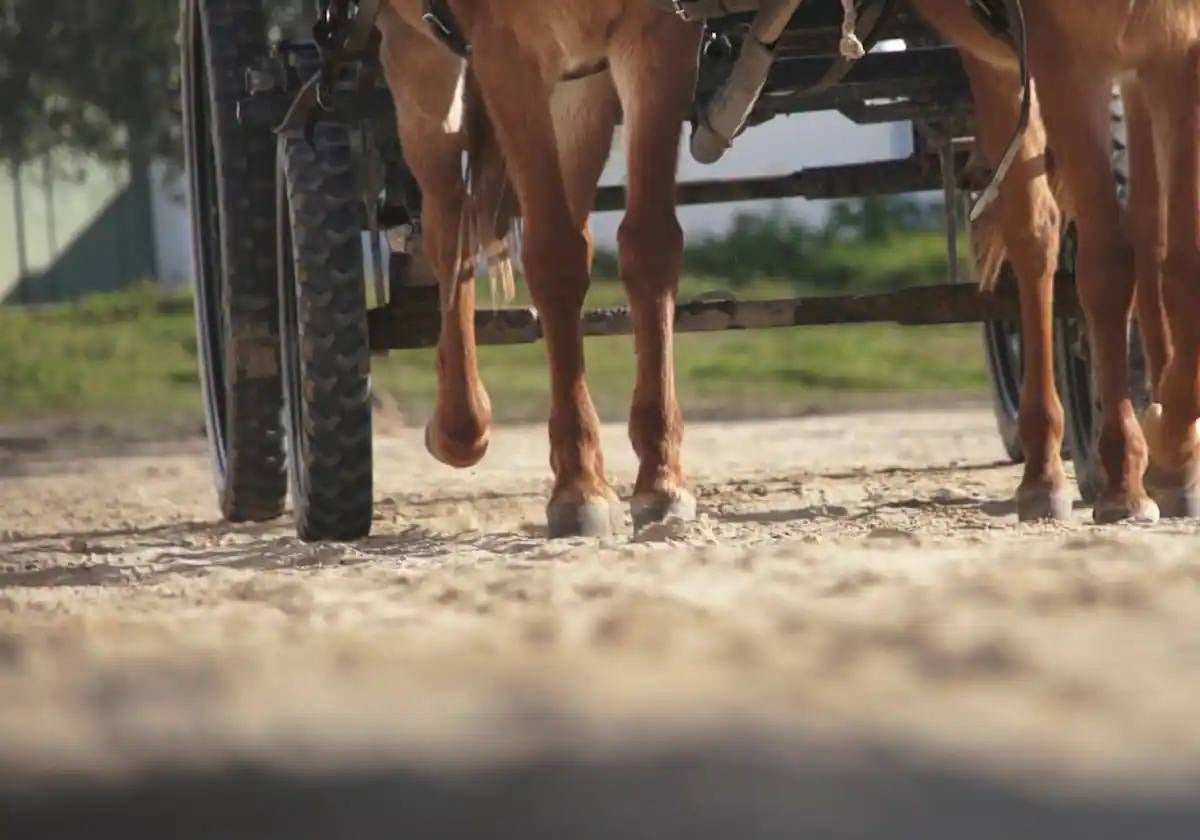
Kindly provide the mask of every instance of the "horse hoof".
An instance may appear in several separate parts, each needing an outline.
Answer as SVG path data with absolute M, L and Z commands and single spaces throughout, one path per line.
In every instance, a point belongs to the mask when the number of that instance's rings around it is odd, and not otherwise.
M 1146 474 L 1145 479 L 1146 488 L 1151 497 L 1158 505 L 1163 518 L 1200 518 L 1200 485 L 1195 474 L 1194 464 L 1189 470 L 1165 470 L 1151 465 Z
M 1042 486 L 1019 488 L 1016 495 L 1016 505 L 1019 522 L 1058 521 L 1068 521 L 1072 518 L 1073 504 L 1073 495 L 1064 488 L 1053 488 Z
M 637 493 L 631 500 L 630 505 L 635 532 L 646 526 L 664 521 L 669 518 L 675 518 L 686 521 L 696 520 L 697 514 L 697 504 L 694 494 L 681 488 L 669 491 Z
M 464 444 L 452 441 L 438 434 L 432 421 L 425 427 L 425 448 L 438 461 L 449 466 L 460 469 L 474 466 L 480 462 L 486 453 L 490 442 L 488 433 L 484 432 L 478 439 Z
M 1159 489 L 1152 492 L 1152 496 L 1159 508 L 1162 517 L 1169 519 L 1200 519 L 1200 492 L 1195 488 L 1181 488 L 1177 489 Z
M 1102 495 L 1097 501 L 1094 508 L 1093 517 L 1096 524 L 1111 524 L 1128 521 L 1135 523 L 1149 524 L 1159 521 L 1160 513 L 1158 505 L 1147 496 L 1133 497 L 1126 493 Z
M 551 502 L 547 508 L 548 535 L 550 539 L 558 539 L 574 537 L 602 538 L 611 536 L 623 522 L 623 517 L 618 505 L 607 499 L 601 498 L 588 500 L 581 503 L 571 502 Z

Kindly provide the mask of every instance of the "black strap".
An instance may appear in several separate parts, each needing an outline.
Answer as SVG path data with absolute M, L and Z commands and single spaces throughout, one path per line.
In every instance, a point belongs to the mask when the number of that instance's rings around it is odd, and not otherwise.
M 863 0 L 858 11 L 855 33 L 868 53 L 878 43 L 885 26 L 895 13 L 895 0 Z M 808 95 L 822 93 L 842 81 L 859 60 L 839 55 L 821 79 L 811 86 L 798 92 Z
M 375 25 L 384 0 L 319 0 L 318 19 L 313 28 L 314 38 L 321 53 L 321 69 L 303 85 L 282 122 L 276 129 L 276 133 L 303 130 L 310 141 L 320 113 L 332 111 L 332 88 L 339 64 L 368 57 L 371 52 L 377 52 L 379 35 Z M 364 72 L 359 76 L 359 89 L 366 88 L 375 82 L 372 73 Z M 351 7 L 356 12 L 351 16 Z
M 464 59 L 469 57 L 471 50 L 470 45 L 446 0 L 423 0 L 422 7 L 422 18 L 428 26 L 433 35 L 445 45 L 453 53 Z
M 1008 40 L 1011 29 L 1008 12 L 1002 0 L 967 0 L 969 7 L 977 18 L 992 35 Z
M 973 10 L 982 5 L 986 9 L 1001 9 L 1004 16 L 993 15 L 991 20 L 1003 22 L 1004 30 L 1001 36 L 1012 46 L 1017 54 L 1022 88 L 1022 99 L 1017 127 L 1003 157 L 997 166 L 990 181 L 973 206 L 969 218 L 974 223 L 998 196 L 1000 186 L 1014 162 L 1027 132 L 1031 116 L 1032 100 L 1032 86 L 1027 56 L 1027 30 L 1021 0 L 970 0 Z

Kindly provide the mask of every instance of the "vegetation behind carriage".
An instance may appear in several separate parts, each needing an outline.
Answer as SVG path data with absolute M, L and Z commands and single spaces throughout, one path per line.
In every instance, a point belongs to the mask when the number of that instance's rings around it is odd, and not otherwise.
M 147 287 L 38 311 L 0 310 L 0 423 L 47 417 L 84 417 L 123 429 L 199 428 L 201 415 L 191 301 Z M 12 162 L 32 160 L 51 146 L 64 146 L 108 159 L 173 153 L 179 132 L 170 84 L 177 53 L 175 3 L 152 12 L 132 0 L 123 0 L 99 18 L 85 15 L 51 41 L 32 37 L 43 16 L 36 2 L 18 0 L 0 26 L 0 41 L 11 60 L 0 81 L 23 85 L 14 100 L 23 107 L 0 113 L 0 157 Z M 682 336 L 678 340 L 681 393 L 689 414 L 758 415 L 862 403 L 885 391 L 983 391 L 986 381 L 976 332 L 970 328 L 915 330 L 880 326 Z M 714 289 L 730 289 L 742 297 L 869 291 L 943 280 L 947 272 L 937 207 L 880 199 L 843 204 L 820 229 L 779 214 L 740 217 L 728 235 L 693 242 L 687 253 L 683 299 Z M 543 347 L 483 349 L 483 363 L 499 419 L 519 420 L 543 417 L 546 386 Z M 433 397 L 432 350 L 397 353 L 373 366 L 376 392 L 414 420 L 422 417 Z M 615 351 L 590 354 L 590 377 L 601 412 L 612 419 L 624 415 L 632 380 L 632 351 L 623 339 L 597 339 Z M 592 303 L 602 305 L 620 301 L 613 257 L 601 254 Z M 291 0 L 271 0 L 275 20 L 286 26 L 302 5 Z M 127 148 L 134 136 L 145 140 L 139 148 Z
M 175 433 L 199 429 L 202 419 L 197 383 L 195 332 L 190 299 L 146 286 L 137 290 L 89 298 L 77 304 L 29 310 L 0 310 L 0 394 L 0 422 L 79 417 L 136 436 L 166 430 Z M 905 392 L 967 395 L 985 390 L 986 378 L 977 329 L 970 327 L 912 329 L 882 325 L 679 336 L 678 365 L 682 397 L 691 416 L 759 416 L 875 404 Z M 727 236 L 698 242 L 689 248 L 682 300 L 712 290 L 729 290 L 745 298 L 790 295 L 819 276 L 826 292 L 867 291 L 943 279 L 946 270 L 944 241 L 939 234 L 900 224 L 877 225 L 868 206 L 846 205 L 821 230 L 783 216 L 743 217 Z M 541 417 L 547 396 L 542 346 L 483 347 L 482 362 L 498 417 L 513 422 Z M 435 390 L 432 350 L 398 352 L 374 365 L 374 383 L 381 400 L 414 421 L 424 418 Z M 591 339 L 613 351 L 589 354 L 589 375 L 601 413 L 614 420 L 624 415 L 632 380 L 633 351 L 626 338 Z M 598 306 L 619 303 L 623 294 L 611 271 L 611 261 L 601 256 L 590 300 Z M 906 206 L 890 208 L 892 221 L 918 211 Z

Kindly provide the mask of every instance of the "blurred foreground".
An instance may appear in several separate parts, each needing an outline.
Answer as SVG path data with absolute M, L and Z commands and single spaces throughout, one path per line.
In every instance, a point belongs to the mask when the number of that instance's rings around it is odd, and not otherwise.
M 516 837 L 1193 837 L 1200 813 L 1200 644 L 1200 524 L 1097 528 L 1087 523 L 1018 527 L 1009 501 L 1020 469 L 1004 464 L 989 412 L 974 409 L 691 426 L 684 456 L 700 491 L 705 520 L 599 543 L 546 543 L 539 533 L 548 474 L 541 427 L 500 428 L 481 468 L 453 473 L 424 456 L 418 430 L 395 428 L 378 442 L 376 535 L 359 545 L 302 546 L 287 523 L 233 527 L 216 522 L 206 459 L 198 444 L 7 454 L 0 483 L 0 836 L 241 837 L 485 836 Z M 608 425 L 603 443 L 618 489 L 627 494 L 634 464 L 621 425 Z

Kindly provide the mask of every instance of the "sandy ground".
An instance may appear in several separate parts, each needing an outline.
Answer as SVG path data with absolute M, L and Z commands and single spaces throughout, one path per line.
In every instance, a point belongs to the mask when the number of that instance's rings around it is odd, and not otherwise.
M 1081 507 L 1071 525 L 1018 526 L 1009 499 L 1020 470 L 1006 463 L 986 409 L 691 426 L 685 454 L 702 502 L 702 521 L 601 542 L 546 543 L 539 531 L 548 472 L 541 428 L 499 428 L 483 467 L 454 473 L 424 456 L 418 430 L 382 428 L 377 448 L 377 535 L 358 545 L 303 546 L 290 535 L 290 523 L 234 527 L 218 523 L 202 443 L 113 451 L 0 449 L 0 836 L 314 836 L 388 836 L 408 825 L 421 837 L 543 837 L 913 836 L 1200 837 L 1200 524 L 1095 528 Z M 634 463 L 621 427 L 605 428 L 606 455 L 619 489 L 627 494 Z

